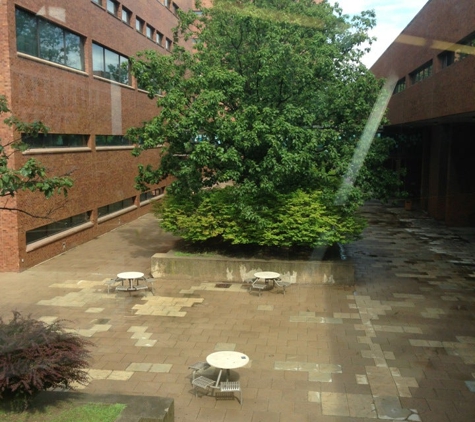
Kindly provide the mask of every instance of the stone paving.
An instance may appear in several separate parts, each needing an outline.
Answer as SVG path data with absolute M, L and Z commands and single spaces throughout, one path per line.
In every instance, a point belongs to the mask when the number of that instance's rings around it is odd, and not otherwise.
M 291 422 L 308 421 L 331 422 L 364 422 L 377 420 L 439 422 L 473 422 L 475 418 L 475 336 L 474 313 L 475 291 L 475 231 L 448 229 L 418 212 L 383 206 L 370 202 L 360 211 L 370 220 L 361 240 L 347 247 L 347 254 L 356 266 L 356 286 L 291 285 L 284 296 L 281 290 L 266 291 L 261 296 L 250 294 L 244 285 L 181 280 L 155 282 L 155 296 L 148 292 L 134 294 L 107 292 L 105 281 L 124 270 L 148 272 L 151 254 L 171 248 L 175 239 L 159 230 L 153 217 L 149 215 L 20 274 L 0 274 L 0 283 L 10 286 L 0 296 L 1 316 L 8 319 L 13 308 L 48 322 L 67 318 L 69 328 L 94 342 L 89 385 L 78 387 L 85 392 L 95 394 L 127 394 L 170 397 L 175 400 L 175 420 L 179 422 L 200 421 Z M 191 388 L 189 364 L 202 360 L 214 350 L 237 350 L 250 356 L 249 365 L 237 371 L 243 391 L 243 407 L 236 401 L 195 396 Z

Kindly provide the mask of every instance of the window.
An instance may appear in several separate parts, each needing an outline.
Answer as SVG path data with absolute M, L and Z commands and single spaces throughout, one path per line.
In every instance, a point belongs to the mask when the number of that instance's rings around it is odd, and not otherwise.
M 455 58 L 455 52 L 451 51 L 446 51 L 438 55 L 440 61 L 441 67 L 444 68 L 445 68 L 451 65 L 456 61 Z
M 124 136 L 122 135 L 96 135 L 95 140 L 96 146 L 127 146 L 132 145 L 132 141 Z
M 120 83 L 127 84 L 129 83 L 129 65 L 127 57 L 123 56 L 97 44 L 93 43 L 93 74 L 97 76 L 113 80 Z
M 445 51 L 439 54 L 438 57 L 442 68 L 445 68 L 453 64 L 462 60 L 468 56 L 474 54 L 473 49 L 475 46 L 475 34 L 472 34 L 467 37 L 463 39 L 458 43 L 453 46 L 453 49 Z
M 17 48 L 19 52 L 23 53 L 79 70 L 84 70 L 84 54 L 83 41 L 81 37 L 65 29 L 42 18 L 21 9 L 16 9 L 16 26 Z
M 460 48 L 455 54 L 455 61 L 463 60 L 464 59 L 470 55 L 474 55 L 473 50 L 475 46 L 475 34 L 471 34 L 458 43 L 462 45 Z
M 170 51 L 172 47 L 172 41 L 170 39 L 166 38 L 165 46 L 166 50 Z
M 98 208 L 98 217 L 102 217 L 109 214 L 116 212 L 134 205 L 134 197 L 130 198 L 129 198 L 110 204 L 106 205 L 102 207 Z
M 415 71 L 410 74 L 412 83 L 414 84 L 423 80 L 431 76 L 432 74 L 433 69 L 432 60 L 425 64 Z
M 117 2 L 113 0 L 107 0 L 107 11 L 111 14 L 115 16 L 119 16 L 118 15 L 119 6 Z
M 156 198 L 164 193 L 164 188 L 158 188 L 153 190 L 141 193 L 140 196 L 140 202 L 144 202 Z
M 93 2 L 101 6 L 103 6 L 103 0 L 92 0 Z
M 394 90 L 394 94 L 404 91 L 406 88 L 406 81 L 405 77 L 401 79 L 397 82 L 397 83 Z
M 49 133 L 47 134 L 39 134 L 35 137 L 22 135 L 22 142 L 28 145 L 29 148 L 60 148 L 83 147 L 87 147 L 88 135 L 64 134 L 53 134 Z
M 131 20 L 132 13 L 127 9 L 123 7 L 122 8 L 122 21 L 130 26 Z
M 177 15 L 178 14 L 179 6 L 174 3 L 173 4 L 173 10 L 175 15 Z
M 137 17 L 136 20 L 136 30 L 141 33 L 143 34 L 144 25 L 144 21 Z
M 156 43 L 160 45 L 163 45 L 163 34 L 161 34 L 161 33 L 157 31 L 156 34 Z
M 163 3 L 165 7 L 169 8 L 170 6 L 170 0 L 163 0 Z
M 151 26 L 147 25 L 146 28 L 146 34 L 147 38 L 152 39 L 154 30 Z
M 74 227 L 81 225 L 90 221 L 91 213 L 90 211 L 73 216 L 69 217 L 65 219 L 42 226 L 26 232 L 26 243 L 29 244 L 67 230 Z

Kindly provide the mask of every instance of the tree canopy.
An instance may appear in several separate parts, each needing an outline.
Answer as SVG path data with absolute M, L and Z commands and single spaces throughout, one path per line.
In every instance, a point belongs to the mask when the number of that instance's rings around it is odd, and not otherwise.
M 6 144 L 0 142 L 0 198 L 11 197 L 15 196 L 18 191 L 40 192 L 47 198 L 51 197 L 55 194 L 62 194 L 66 196 L 69 188 L 74 184 L 68 176 L 48 176 L 46 168 L 39 162 L 33 158 L 28 159 L 20 168 L 13 168 L 9 163 L 11 155 L 17 150 L 23 150 L 27 147 L 20 139 Z M 41 133 L 47 133 L 48 129 L 44 124 L 38 121 L 30 123 L 24 122 L 11 115 L 2 121 L 8 126 L 14 127 L 17 132 L 34 137 Z M 11 114 L 5 96 L 0 95 L 0 114 Z M 29 211 L 1 204 L 0 209 L 15 211 L 21 211 L 34 216 L 40 217 L 29 212 Z
M 349 184 L 342 183 L 382 85 L 360 61 L 365 51 L 363 45 L 371 41 L 367 32 L 375 23 L 374 12 L 368 11 L 350 19 L 326 1 L 317 4 L 312 0 L 273 0 L 241 1 L 217 0 L 211 9 L 201 9 L 201 13 L 180 13 L 180 24 L 176 29 L 175 38 L 193 39 L 193 51 L 176 46 L 169 56 L 146 50 L 132 60 L 132 70 L 139 83 L 157 102 L 159 109 L 157 116 L 140 127 L 131 129 L 129 135 L 140 139 L 140 150 L 163 145 L 160 166 L 140 166 L 136 184 L 142 189 L 168 176 L 175 177 L 161 209 L 162 227 L 189 240 L 222 239 L 233 244 L 256 244 L 278 246 L 317 246 L 353 240 L 362 230 L 365 223 L 354 215 L 357 208 L 368 196 L 380 196 L 395 188 L 396 177 L 381 166 L 387 156 L 390 141 L 381 138 L 373 143 L 358 173 Z M 343 190 L 345 201 L 338 201 Z

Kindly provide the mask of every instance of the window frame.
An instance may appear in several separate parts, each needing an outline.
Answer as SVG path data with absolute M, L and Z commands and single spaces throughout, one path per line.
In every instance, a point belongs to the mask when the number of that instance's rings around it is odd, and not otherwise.
M 135 26 L 136 31 L 141 34 L 144 35 L 144 31 L 145 21 L 142 19 L 138 17 L 136 17 L 136 21 Z
M 67 217 L 63 219 L 26 231 L 25 234 L 26 246 L 31 245 L 37 242 L 44 241 L 44 240 L 68 231 L 75 228 L 91 222 L 92 211 L 87 211 L 82 213 Z M 45 232 L 46 234 L 38 236 L 34 236 L 35 234 Z M 60 228 L 61 225 L 64 225 L 64 228 Z
M 153 40 L 153 35 L 155 30 L 151 25 L 147 24 L 145 25 L 145 29 L 146 33 L 145 34 L 148 39 Z
M 396 84 L 394 89 L 393 94 L 396 94 L 402 92 L 407 88 L 406 77 L 402 77 L 404 78 L 399 79 Z
M 128 58 L 119 53 L 93 41 L 92 44 L 92 53 L 93 75 L 99 77 L 113 81 L 124 85 L 131 86 L 130 64 Z M 118 72 L 118 77 L 113 79 L 113 71 L 106 71 L 107 62 L 112 58 L 112 54 L 118 57 L 118 63 L 116 69 Z M 99 48 L 102 49 L 102 70 L 96 70 L 97 63 L 95 59 Z M 128 63 L 127 64 L 126 78 L 122 79 L 123 71 L 121 70 L 124 63 Z
M 21 133 L 22 143 L 28 146 L 28 150 L 33 149 L 41 149 L 58 148 L 66 150 L 70 148 L 87 148 L 89 136 L 84 134 L 63 134 L 49 133 L 45 134 L 41 133 L 34 137 L 32 137 Z
M 85 72 L 85 39 L 80 35 L 56 23 L 35 14 L 27 10 L 20 7 L 15 7 L 15 20 L 16 48 L 18 53 L 24 54 L 76 70 Z M 30 34 L 21 34 L 21 18 L 24 27 L 29 30 Z M 69 49 L 76 49 L 76 54 L 74 56 L 70 53 Z M 55 59 L 50 56 L 55 53 L 58 57 Z
M 131 25 L 132 17 L 132 12 L 128 9 L 126 7 L 122 6 L 121 17 L 122 22 L 128 25 L 129 26 Z M 124 14 L 126 18 L 125 20 L 124 18 Z
M 164 36 L 161 32 L 157 31 L 156 30 L 155 40 L 156 44 L 163 47 L 163 44 Z
M 118 2 L 114 0 L 106 0 L 106 9 L 108 13 L 116 17 L 118 17 L 119 11 L 119 6 L 120 6 Z M 110 6 L 114 7 L 113 8 L 113 10 L 110 10 Z
M 165 48 L 167 51 L 171 51 L 172 49 L 173 43 L 171 39 L 170 41 L 170 39 L 166 37 L 165 40 Z
M 123 135 L 111 135 L 95 134 L 95 144 L 96 148 L 119 147 L 128 147 L 133 146 L 134 142 Z M 101 138 L 106 138 L 108 139 L 101 140 Z
M 432 76 L 434 72 L 433 67 L 433 60 L 431 59 L 418 68 L 412 72 L 410 74 L 411 81 L 412 85 L 416 84 Z

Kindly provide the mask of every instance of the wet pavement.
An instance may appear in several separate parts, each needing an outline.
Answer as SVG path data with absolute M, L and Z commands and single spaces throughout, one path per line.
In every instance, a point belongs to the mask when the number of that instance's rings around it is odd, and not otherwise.
M 20 274 L 0 274 L 0 283 L 5 287 L 0 298 L 1 314 L 6 319 L 14 309 L 46 321 L 67 318 L 69 327 L 94 342 L 89 384 L 78 391 L 87 393 L 171 397 L 175 402 L 175 420 L 181 422 L 196 421 L 291 422 L 306 421 L 335 422 L 389 420 L 474 422 L 475 415 L 475 229 L 449 229 L 418 212 L 371 202 L 360 210 L 370 220 L 361 240 L 346 247 L 346 253 L 356 266 L 356 285 L 350 286 L 292 285 L 284 296 L 279 289 L 252 295 L 241 284 L 224 288 L 202 280 L 159 281 L 155 283 L 156 295 L 107 292 L 104 282 L 122 271 L 149 271 L 150 257 L 173 246 L 175 239 L 160 231 L 153 216 L 148 215 Z M 219 350 L 236 350 L 249 355 L 250 363 L 237 371 L 243 392 L 242 409 L 237 400 L 222 400 L 193 394 L 188 366 Z

